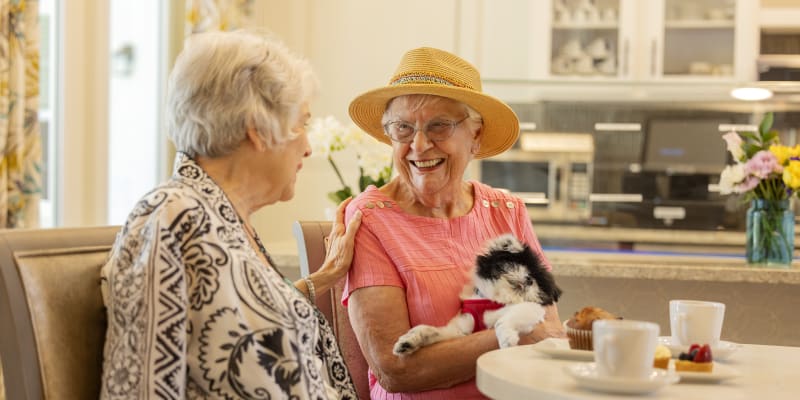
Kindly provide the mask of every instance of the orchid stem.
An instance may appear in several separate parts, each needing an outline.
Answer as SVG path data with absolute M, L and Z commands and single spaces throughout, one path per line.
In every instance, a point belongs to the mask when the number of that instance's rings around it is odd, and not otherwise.
M 337 176 L 342 186 L 343 187 L 347 187 L 346 183 L 345 183 L 340 171 L 331 156 L 329 155 L 327 158 L 329 162 Z

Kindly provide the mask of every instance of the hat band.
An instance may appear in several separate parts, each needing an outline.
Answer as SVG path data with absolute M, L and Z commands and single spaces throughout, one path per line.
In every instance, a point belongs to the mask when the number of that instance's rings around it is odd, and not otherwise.
M 389 86 L 392 86 L 413 83 L 434 84 L 439 84 L 449 86 L 458 86 L 446 80 L 436 76 L 420 74 L 415 74 L 411 75 L 406 75 L 399 78 L 391 82 Z

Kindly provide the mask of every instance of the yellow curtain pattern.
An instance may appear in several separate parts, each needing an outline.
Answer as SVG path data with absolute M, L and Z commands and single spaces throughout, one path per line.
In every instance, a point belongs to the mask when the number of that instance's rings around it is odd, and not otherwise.
M 39 82 L 39 49 L 38 0 L 0 0 L 0 228 L 29 228 L 38 226 L 38 205 L 41 192 L 42 157 L 40 130 L 38 118 Z
M 233 30 L 247 26 L 252 16 L 252 0 L 186 0 L 186 36 L 195 33 L 216 30 Z

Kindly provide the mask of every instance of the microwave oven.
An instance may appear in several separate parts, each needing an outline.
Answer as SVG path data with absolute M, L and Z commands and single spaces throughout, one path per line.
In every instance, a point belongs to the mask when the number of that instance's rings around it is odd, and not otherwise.
M 537 133 L 521 135 L 520 144 L 513 149 L 491 158 L 477 161 L 471 171 L 476 179 L 497 189 L 504 190 L 520 198 L 525 202 L 529 214 L 534 221 L 562 222 L 576 222 L 588 220 L 591 215 L 591 206 L 589 202 L 591 187 L 593 148 L 593 143 L 591 135 L 580 136 L 583 140 L 579 143 L 573 140 L 563 144 L 566 135 L 584 135 L 582 134 Z M 561 142 L 553 138 L 562 138 Z

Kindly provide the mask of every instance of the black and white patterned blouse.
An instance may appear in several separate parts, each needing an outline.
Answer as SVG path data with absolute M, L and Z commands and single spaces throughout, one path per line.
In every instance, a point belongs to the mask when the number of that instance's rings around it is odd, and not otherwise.
M 273 269 L 263 263 L 248 241 L 243 225 L 223 192 L 194 161 L 182 153 L 178 153 L 172 178 L 143 197 L 129 216 L 102 271 L 102 288 L 108 316 L 108 327 L 104 351 L 102 399 L 206 399 L 356 399 L 355 389 L 329 325 L 318 309 Z

